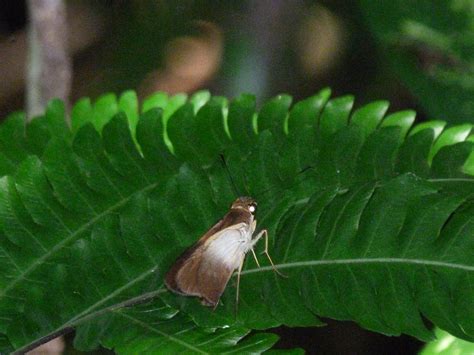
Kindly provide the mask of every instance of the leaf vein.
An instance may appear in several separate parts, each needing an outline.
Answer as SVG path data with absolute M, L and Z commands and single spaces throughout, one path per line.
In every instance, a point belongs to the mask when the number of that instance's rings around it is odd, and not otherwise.
M 299 267 L 312 266 L 358 264 L 400 264 L 428 266 L 432 266 L 465 271 L 474 272 L 474 266 L 463 264 L 456 264 L 448 262 L 443 262 L 434 260 L 422 259 L 394 258 L 390 258 L 370 258 L 348 259 L 317 260 L 315 260 L 277 264 L 275 264 L 276 267 L 282 269 L 298 268 Z M 247 269 L 241 272 L 241 275 L 251 274 L 261 272 L 273 271 L 272 266 L 264 266 L 260 268 Z
M 75 240 L 81 233 L 85 231 L 103 217 L 114 211 L 122 206 L 131 199 L 132 196 L 138 193 L 142 193 L 151 190 L 159 184 L 157 182 L 147 186 L 140 190 L 133 193 L 105 210 L 87 222 L 82 225 L 73 232 L 71 230 L 69 235 L 43 255 L 37 259 L 26 269 L 22 273 L 18 275 L 0 291 L 0 299 L 6 295 L 8 291 L 9 291 L 28 275 L 34 271 L 47 260 L 54 255 L 69 243 Z
M 182 340 L 171 335 L 156 328 L 149 326 L 148 324 L 141 321 L 129 315 L 125 314 L 121 312 L 117 312 L 117 314 L 125 318 L 127 318 L 133 322 L 137 324 L 143 328 L 153 333 L 159 334 L 160 335 L 164 337 L 170 341 L 178 344 L 188 349 L 196 352 L 202 354 L 208 354 L 208 353 Z

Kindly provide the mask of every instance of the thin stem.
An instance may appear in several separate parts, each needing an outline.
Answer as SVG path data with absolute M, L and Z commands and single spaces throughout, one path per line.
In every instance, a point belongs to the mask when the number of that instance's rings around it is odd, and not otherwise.
M 30 19 L 29 28 L 29 55 L 27 69 L 26 95 L 27 99 L 27 115 L 29 119 L 43 112 L 49 100 L 53 98 L 60 98 L 67 104 L 71 87 L 71 60 L 68 53 L 66 11 L 63 0 L 28 0 L 28 6 Z

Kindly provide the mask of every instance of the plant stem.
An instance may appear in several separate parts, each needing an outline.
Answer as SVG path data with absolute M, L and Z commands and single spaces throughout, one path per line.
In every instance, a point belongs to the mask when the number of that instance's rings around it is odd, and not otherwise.
M 53 98 L 61 98 L 67 105 L 71 87 L 71 60 L 68 53 L 66 15 L 64 0 L 28 0 L 28 4 L 30 20 L 29 29 L 29 55 L 27 69 L 27 82 L 26 86 L 27 114 L 29 119 L 43 112 L 49 100 Z

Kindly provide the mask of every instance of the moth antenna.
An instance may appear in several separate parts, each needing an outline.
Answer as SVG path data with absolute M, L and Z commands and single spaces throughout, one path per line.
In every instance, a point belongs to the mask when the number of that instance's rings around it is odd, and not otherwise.
M 241 196 L 238 190 L 229 168 L 226 162 L 225 158 L 223 154 L 220 154 L 221 161 L 225 170 L 226 170 L 228 177 L 231 183 L 232 188 L 235 195 L 237 197 Z

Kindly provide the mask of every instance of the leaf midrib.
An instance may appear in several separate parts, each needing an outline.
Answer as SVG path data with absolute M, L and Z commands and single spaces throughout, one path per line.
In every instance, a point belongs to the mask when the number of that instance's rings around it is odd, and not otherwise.
M 153 274 L 157 270 L 156 266 L 155 266 L 148 270 L 147 270 L 138 276 L 134 278 L 124 285 L 110 293 L 74 317 L 65 323 L 65 326 L 68 326 L 72 324 L 77 320 L 89 314 L 99 307 L 120 294 L 148 276 Z
M 4 297 L 7 293 L 21 281 L 34 271 L 40 266 L 44 264 L 44 262 L 61 250 L 68 244 L 72 242 L 83 232 L 110 213 L 121 207 L 131 199 L 134 195 L 146 192 L 154 188 L 158 185 L 157 181 L 135 192 L 124 198 L 95 216 L 90 220 L 82 225 L 43 255 L 35 260 L 32 264 L 16 277 L 11 280 L 0 292 L 0 299 Z
M 156 182 L 147 186 L 140 190 L 136 191 L 95 216 L 89 221 L 85 223 L 67 237 L 57 244 L 42 256 L 34 261 L 31 265 L 16 277 L 11 280 L 0 292 L 0 300 L 17 284 L 40 266 L 48 259 L 63 248 L 69 243 L 75 240 L 75 238 L 103 217 L 119 208 L 131 199 L 131 197 L 137 194 L 145 192 L 152 189 L 159 184 Z M 456 179 L 451 178 L 447 179 L 429 179 L 429 181 L 436 182 L 457 180 L 473 182 L 473 179 Z M 295 265 L 299 263 L 290 263 L 288 264 L 282 264 L 284 268 L 292 267 L 290 265 Z M 250 273 L 250 269 L 242 272 L 242 275 Z M 360 260 L 376 260 L 374 259 L 357 259 Z M 265 266 L 261 271 L 265 271 Z M 317 264 L 315 260 L 315 265 Z
M 61 331 L 69 327 L 76 327 L 93 320 L 109 312 L 114 312 L 127 307 L 142 303 L 157 297 L 160 294 L 166 292 L 166 288 L 162 288 L 162 284 L 158 290 L 142 294 L 137 296 L 103 308 L 92 312 L 93 309 L 103 304 L 108 300 L 118 295 L 132 284 L 130 281 L 127 285 L 123 286 L 111 294 L 93 305 L 86 310 L 92 313 L 86 314 L 85 310 L 78 315 L 66 322 L 64 324 L 53 331 L 47 334 L 43 337 L 35 340 L 27 344 L 22 345 L 21 348 L 16 349 L 13 354 L 22 354 L 42 344 L 41 339 L 56 335 L 59 336 Z M 141 275 L 146 275 L 150 272 L 146 272 Z M 33 346 L 31 345 L 37 343 L 37 345 Z M 135 282 L 140 280 L 134 280 Z
M 117 312 L 116 314 L 128 319 L 143 328 L 153 333 L 155 333 L 164 337 L 170 341 L 180 345 L 188 349 L 200 354 L 210 354 L 184 341 L 158 329 L 153 327 L 146 323 L 129 315 L 125 314 L 121 312 Z
M 347 259 L 317 260 L 283 263 L 275 265 L 280 269 L 288 269 L 302 267 L 308 267 L 321 265 L 339 265 L 362 264 L 407 264 L 439 267 L 462 270 L 470 272 L 474 271 L 474 266 L 429 260 L 421 259 L 397 258 L 361 258 L 359 259 Z M 158 183 L 153 183 L 140 190 L 136 191 L 102 212 L 81 226 L 68 237 L 62 241 L 38 259 L 27 269 L 4 288 L 0 294 L 0 297 L 5 296 L 8 291 L 45 261 L 87 229 L 103 217 L 119 208 L 129 201 L 134 195 L 148 191 L 156 187 Z M 94 319 L 108 312 L 116 310 L 130 305 L 136 300 L 142 299 L 143 295 L 94 311 L 91 313 L 83 312 L 78 316 L 71 319 L 67 324 L 74 327 Z M 242 271 L 242 275 L 270 271 L 273 269 L 269 266 L 264 266 L 266 267 L 249 269 Z M 145 298 L 150 298 L 155 297 L 164 292 L 166 292 L 166 288 L 160 288 L 155 291 L 150 293 Z M 87 310 L 91 311 L 106 302 L 98 302 Z M 440 179 L 430 179 L 434 182 L 438 182 Z M 112 297 L 106 297 L 107 301 Z M 451 181 L 454 179 L 444 179 Z
M 434 266 L 438 267 L 462 270 L 470 272 L 474 272 L 474 266 L 444 262 L 432 260 L 401 258 L 361 258 L 359 259 L 343 259 L 321 260 L 315 260 L 275 264 L 278 269 L 287 269 L 303 267 L 334 265 L 367 264 L 402 264 L 428 266 Z M 82 313 L 82 317 L 76 317 L 68 322 L 67 326 L 76 327 L 94 319 L 108 312 L 116 310 L 133 305 L 136 301 L 142 301 L 154 298 L 167 291 L 163 286 L 152 292 L 134 297 L 134 298 L 123 301 L 95 311 L 89 314 Z M 241 272 L 241 275 L 247 275 L 262 272 L 273 271 L 272 266 L 264 266 L 264 267 L 248 269 Z M 98 304 L 95 304 L 94 307 L 95 309 Z
M 462 264 L 457 264 L 433 260 L 423 259 L 397 258 L 383 258 L 369 258 L 347 259 L 316 260 L 303 261 L 279 264 L 275 263 L 276 269 L 287 269 L 308 266 L 331 265 L 362 264 L 401 264 L 429 266 L 433 266 L 451 269 L 456 269 L 470 272 L 474 272 L 474 266 Z M 242 271 L 241 275 L 256 273 L 260 272 L 273 271 L 272 266 L 265 266 L 265 267 L 249 269 Z

